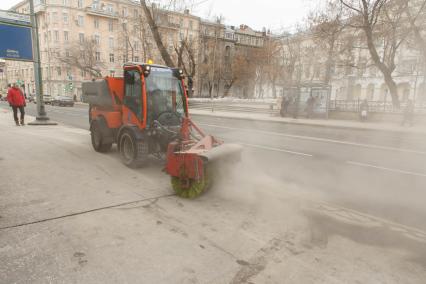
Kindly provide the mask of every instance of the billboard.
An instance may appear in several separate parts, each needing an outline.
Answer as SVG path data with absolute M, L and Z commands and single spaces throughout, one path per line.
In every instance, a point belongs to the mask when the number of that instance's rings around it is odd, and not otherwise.
M 8 24 L 0 23 L 0 38 L 2 39 L 0 42 L 0 58 L 7 59 L 18 60 L 33 61 L 32 39 L 31 34 L 31 28 L 23 26 L 17 26 Z
M 32 39 L 31 32 L 31 24 L 29 15 L 20 14 L 12 12 L 0 10 L 0 58 L 14 60 L 33 61 Z

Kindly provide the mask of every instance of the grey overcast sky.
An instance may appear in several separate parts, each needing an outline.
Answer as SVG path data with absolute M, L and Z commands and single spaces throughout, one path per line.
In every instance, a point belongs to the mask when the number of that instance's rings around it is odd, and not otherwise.
M 226 24 L 237 26 L 241 24 L 246 24 L 256 29 L 260 30 L 264 27 L 274 30 L 280 30 L 281 28 L 290 29 L 303 19 L 310 11 L 319 5 L 323 0 L 192 0 L 187 2 L 194 3 L 192 10 L 193 14 L 206 18 L 210 18 L 221 15 L 224 17 Z M 0 0 L 0 9 L 5 10 L 18 3 L 22 0 Z M 171 0 L 159 0 L 164 2 L 168 2 Z

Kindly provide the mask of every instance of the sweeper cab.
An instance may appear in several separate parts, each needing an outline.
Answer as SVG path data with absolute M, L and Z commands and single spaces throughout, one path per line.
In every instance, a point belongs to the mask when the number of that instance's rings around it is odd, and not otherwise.
M 149 156 L 164 157 L 166 161 L 165 170 L 171 177 L 171 184 L 177 195 L 187 198 L 194 198 L 206 190 L 212 182 L 211 169 L 212 165 L 223 160 L 238 159 L 241 152 L 241 146 L 233 144 L 226 144 L 212 136 L 204 133 L 190 118 L 188 111 L 188 99 L 182 70 L 158 65 L 137 63 L 129 63 L 124 65 L 124 77 L 109 77 L 99 80 L 82 83 L 83 99 L 89 103 L 89 116 L 91 139 L 94 150 L 103 153 L 108 152 L 116 143 L 122 161 L 126 166 L 134 168 L 143 166 L 147 164 Z

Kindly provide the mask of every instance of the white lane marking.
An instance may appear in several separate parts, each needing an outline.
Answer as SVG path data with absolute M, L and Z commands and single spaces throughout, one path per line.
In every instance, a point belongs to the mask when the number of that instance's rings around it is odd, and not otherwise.
M 244 143 L 237 143 L 239 144 L 248 147 L 261 149 L 265 150 L 281 152 L 296 155 L 305 156 L 309 157 L 313 157 L 313 155 L 305 153 L 293 151 L 282 149 L 270 147 L 259 145 L 250 144 Z
M 215 128 L 219 128 L 231 130 L 236 130 L 249 131 L 254 133 L 258 133 L 283 137 L 299 139 L 330 143 L 346 145 L 375 149 L 403 152 L 424 155 L 426 155 L 426 152 L 409 149 L 391 147 L 360 143 L 350 142 L 338 140 L 306 136 L 297 135 L 285 134 L 277 132 L 266 131 L 251 129 L 239 128 L 222 126 L 209 124 L 201 124 L 199 125 Z
M 390 168 L 374 165 L 363 163 L 352 161 L 347 161 L 346 163 L 357 166 L 371 168 L 387 171 L 391 172 L 398 173 L 415 176 L 426 177 L 426 174 L 408 171 L 397 169 Z

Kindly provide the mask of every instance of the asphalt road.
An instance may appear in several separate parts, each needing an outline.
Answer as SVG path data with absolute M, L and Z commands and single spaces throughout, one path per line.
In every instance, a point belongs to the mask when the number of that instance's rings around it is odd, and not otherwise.
M 400 224 L 426 230 L 426 172 L 426 139 L 425 135 L 405 134 L 389 132 L 337 129 L 330 128 L 215 118 L 203 116 L 194 116 L 193 119 L 207 132 L 217 136 L 228 142 L 237 142 L 245 145 L 245 153 L 243 157 L 243 165 L 236 168 L 234 172 L 246 176 L 248 182 L 262 180 L 269 186 L 284 187 L 296 194 L 300 194 L 317 201 L 325 201 L 368 214 Z M 45 106 L 47 113 L 52 120 L 79 128 L 88 129 L 87 106 L 77 104 L 74 108 Z M 29 104 L 26 110 L 29 115 L 35 115 L 35 105 Z M 6 108 L 7 104 L 1 103 L 0 108 Z

